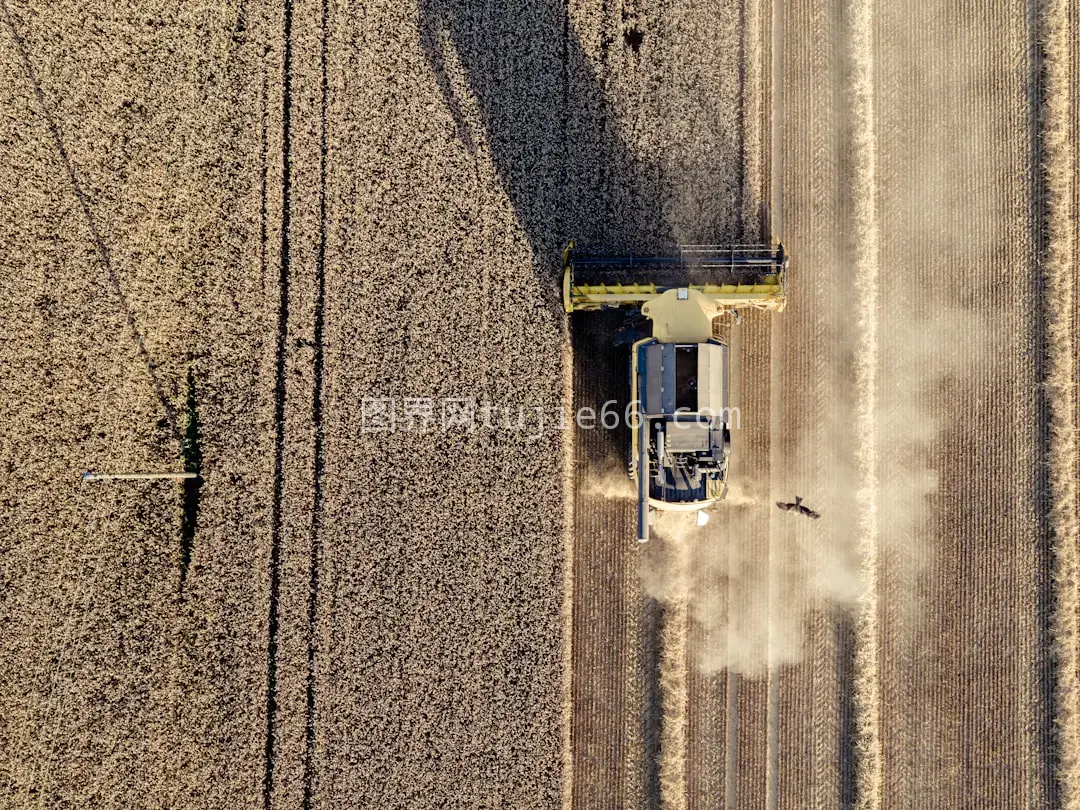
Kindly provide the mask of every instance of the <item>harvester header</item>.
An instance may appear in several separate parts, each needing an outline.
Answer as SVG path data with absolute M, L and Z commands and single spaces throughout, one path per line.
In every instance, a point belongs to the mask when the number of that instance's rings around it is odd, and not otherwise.
M 614 307 L 638 307 L 670 290 L 685 289 L 696 291 L 715 304 L 718 313 L 749 308 L 780 312 L 785 306 L 785 278 L 788 262 L 782 245 L 690 245 L 682 247 L 676 257 L 650 257 L 600 255 L 578 251 L 572 240 L 563 252 L 563 299 L 566 312 L 597 310 Z

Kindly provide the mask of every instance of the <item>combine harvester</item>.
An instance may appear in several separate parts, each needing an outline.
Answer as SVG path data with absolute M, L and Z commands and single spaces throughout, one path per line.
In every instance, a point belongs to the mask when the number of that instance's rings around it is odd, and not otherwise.
M 563 296 L 566 313 L 628 307 L 652 322 L 652 335 L 635 341 L 631 350 L 631 449 L 629 473 L 637 485 L 638 542 L 647 542 L 654 510 L 697 512 L 699 526 L 708 520 L 705 509 L 727 496 L 730 447 L 729 346 L 714 333 L 713 322 L 720 315 L 731 314 L 736 322 L 745 308 L 781 312 L 785 304 L 785 276 L 788 262 L 782 244 L 737 246 L 685 246 L 677 257 L 612 257 L 578 252 L 571 241 L 563 253 Z

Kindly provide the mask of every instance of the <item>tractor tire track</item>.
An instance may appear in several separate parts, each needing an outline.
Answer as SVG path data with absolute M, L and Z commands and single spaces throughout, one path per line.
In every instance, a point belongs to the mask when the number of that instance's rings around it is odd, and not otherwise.
M 292 41 L 293 7 L 291 0 L 286 0 L 283 7 L 282 28 L 283 46 L 281 112 L 281 197 L 278 290 L 279 294 L 275 370 L 274 416 L 275 426 L 273 491 L 271 514 L 271 544 L 268 565 L 269 589 L 267 629 L 264 766 L 262 800 L 264 810 L 272 810 L 274 803 L 274 782 L 276 758 L 276 726 L 278 703 L 278 668 L 279 600 L 281 591 L 286 431 L 286 372 L 289 325 L 291 195 L 291 170 Z
M 1073 717 L 1075 662 L 1064 665 L 1074 641 L 1075 611 L 1064 606 L 1075 592 L 1075 582 L 1068 582 L 1076 553 L 1068 542 L 1059 546 L 1052 517 L 1054 512 L 1054 421 L 1062 415 L 1053 402 L 1056 388 L 1050 381 L 1054 361 L 1050 330 L 1055 308 L 1049 292 L 1057 276 L 1050 260 L 1049 230 L 1051 219 L 1050 167 L 1055 160 L 1046 153 L 1055 143 L 1046 133 L 1060 122 L 1043 118 L 1051 111 L 1046 102 L 1048 73 L 1046 39 L 1058 21 L 1050 4 L 1030 0 L 1024 4 L 1029 94 L 1025 129 L 1031 144 L 1027 165 L 1030 215 L 1026 235 L 1032 244 L 1036 269 L 1029 281 L 1030 308 L 1035 314 L 1029 329 L 1029 342 L 1033 346 L 1031 368 L 1036 383 L 1032 402 L 1035 415 L 1030 435 L 1034 444 L 1029 490 L 1034 508 L 1033 521 L 1037 538 L 1030 574 L 1036 584 L 1030 603 L 1036 634 L 1033 668 L 1027 689 L 1028 705 L 1025 719 L 1034 737 L 1025 764 L 1029 777 L 1025 791 L 1029 806 L 1076 807 L 1069 797 L 1072 766 L 1068 750 Z
M 322 564 L 323 479 L 325 470 L 325 443 L 323 423 L 324 396 L 327 215 L 328 99 L 329 90 L 327 49 L 329 0 L 322 0 L 320 14 L 319 62 L 320 66 L 318 233 L 318 244 L 315 262 L 315 299 L 314 306 L 312 423 L 314 440 L 312 481 L 313 489 L 309 558 L 307 612 L 307 645 L 305 710 L 305 741 L 303 757 L 303 809 L 309 810 L 313 807 L 316 775 L 317 667 L 320 571 Z

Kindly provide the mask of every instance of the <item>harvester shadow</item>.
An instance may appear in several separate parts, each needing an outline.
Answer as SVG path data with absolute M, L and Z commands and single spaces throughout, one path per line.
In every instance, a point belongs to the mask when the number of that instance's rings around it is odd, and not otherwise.
M 555 301 L 561 247 L 570 238 L 606 249 L 657 250 L 671 246 L 671 232 L 664 223 L 662 205 L 654 186 L 658 170 L 634 155 L 615 130 L 616 116 L 602 81 L 573 29 L 565 5 L 554 0 L 540 0 L 511 14 L 487 14 L 485 4 L 468 4 L 446 0 L 421 0 L 421 42 L 464 146 L 474 151 L 482 140 L 535 254 L 539 267 Z M 476 109 L 485 132 L 474 133 L 468 117 Z M 469 98 L 462 98 L 455 70 L 463 72 Z M 600 60 L 603 71 L 612 43 L 602 42 Z
M 183 480 L 183 505 L 181 531 L 180 564 L 180 575 L 179 588 L 182 594 L 185 586 L 193 550 L 202 481 L 199 475 L 202 461 L 197 396 L 194 372 L 189 368 L 187 377 L 185 410 L 186 422 L 181 445 L 182 456 L 185 472 L 196 472 L 196 477 Z
M 642 45 L 652 34 L 639 22 L 623 20 L 620 31 L 602 31 L 591 58 L 578 36 L 565 3 L 554 0 L 538 0 L 511 13 L 491 13 L 487 5 L 456 0 L 420 0 L 420 42 L 462 144 L 478 158 L 481 140 L 485 158 L 491 160 L 535 256 L 532 270 L 545 293 L 544 304 L 556 322 L 564 317 L 561 304 L 561 250 L 571 238 L 580 246 L 609 253 L 670 254 L 677 250 L 674 231 L 666 213 L 665 167 L 640 156 L 626 142 L 619 129 L 619 111 L 609 98 L 607 73 L 611 62 L 619 60 L 620 71 L 640 64 Z M 615 332 L 623 321 L 617 317 L 594 326 L 595 313 L 570 319 L 575 381 L 584 376 L 601 380 L 586 406 L 614 400 L 624 407 L 629 397 L 625 352 L 613 351 Z M 702 242 L 739 240 L 740 201 L 700 215 L 694 239 Z M 627 437 L 607 430 L 610 450 Z M 617 454 L 622 459 L 625 444 L 619 444 Z
M 670 216 L 672 190 L 665 187 L 666 166 L 638 155 L 621 134 L 619 108 L 608 98 L 612 62 L 623 75 L 642 63 L 652 33 L 637 20 L 605 21 L 590 55 L 579 37 L 565 3 L 555 0 L 536 0 L 509 13 L 493 13 L 487 4 L 445 0 L 421 0 L 419 12 L 420 43 L 462 144 L 479 159 L 491 160 L 533 252 L 533 273 L 545 293 L 543 303 L 557 324 L 564 316 L 561 303 L 561 251 L 570 238 L 580 247 L 608 253 L 670 254 L 678 249 Z M 612 350 L 619 317 L 595 324 L 595 312 L 570 319 L 575 379 L 597 379 L 596 389 L 579 404 L 594 407 L 612 399 L 624 406 L 629 398 L 626 352 Z M 699 242 L 756 240 L 760 234 L 741 234 L 741 200 L 696 214 L 696 232 L 680 234 Z M 617 431 L 604 431 L 611 454 L 623 459 L 626 436 Z M 700 166 L 709 177 L 713 167 Z

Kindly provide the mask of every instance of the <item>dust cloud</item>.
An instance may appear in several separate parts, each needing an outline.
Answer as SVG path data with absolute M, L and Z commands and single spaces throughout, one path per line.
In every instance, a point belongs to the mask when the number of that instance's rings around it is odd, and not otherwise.
M 821 420 L 808 426 L 795 451 L 777 472 L 774 492 L 765 480 L 740 480 L 736 469 L 728 498 L 710 510 L 711 521 L 698 528 L 694 514 L 659 512 L 653 529 L 654 541 L 644 551 L 640 574 L 645 593 L 689 617 L 687 659 L 704 674 L 727 670 L 749 676 L 763 675 L 768 668 L 797 663 L 803 657 L 808 621 L 815 611 L 853 610 L 870 586 L 864 566 L 859 502 L 861 441 L 875 441 L 878 457 L 877 548 L 897 581 L 912 583 L 932 552 L 926 524 L 939 481 L 931 450 L 954 413 L 940 408 L 940 389 L 960 374 L 969 379 L 989 365 L 994 345 L 992 323 L 960 309 L 927 323 L 910 318 L 882 318 L 890 340 L 879 361 L 891 364 L 890 377 L 904 382 L 878 395 L 871 437 L 861 436 L 854 428 L 856 402 L 837 376 L 827 386 Z M 818 521 L 778 510 L 773 502 L 797 496 L 823 515 Z M 912 592 L 910 609 L 917 611 Z
M 625 469 L 619 468 L 612 465 L 604 467 L 595 471 L 591 470 L 582 485 L 582 493 L 590 497 L 613 500 L 634 500 L 636 496 L 635 488 Z

